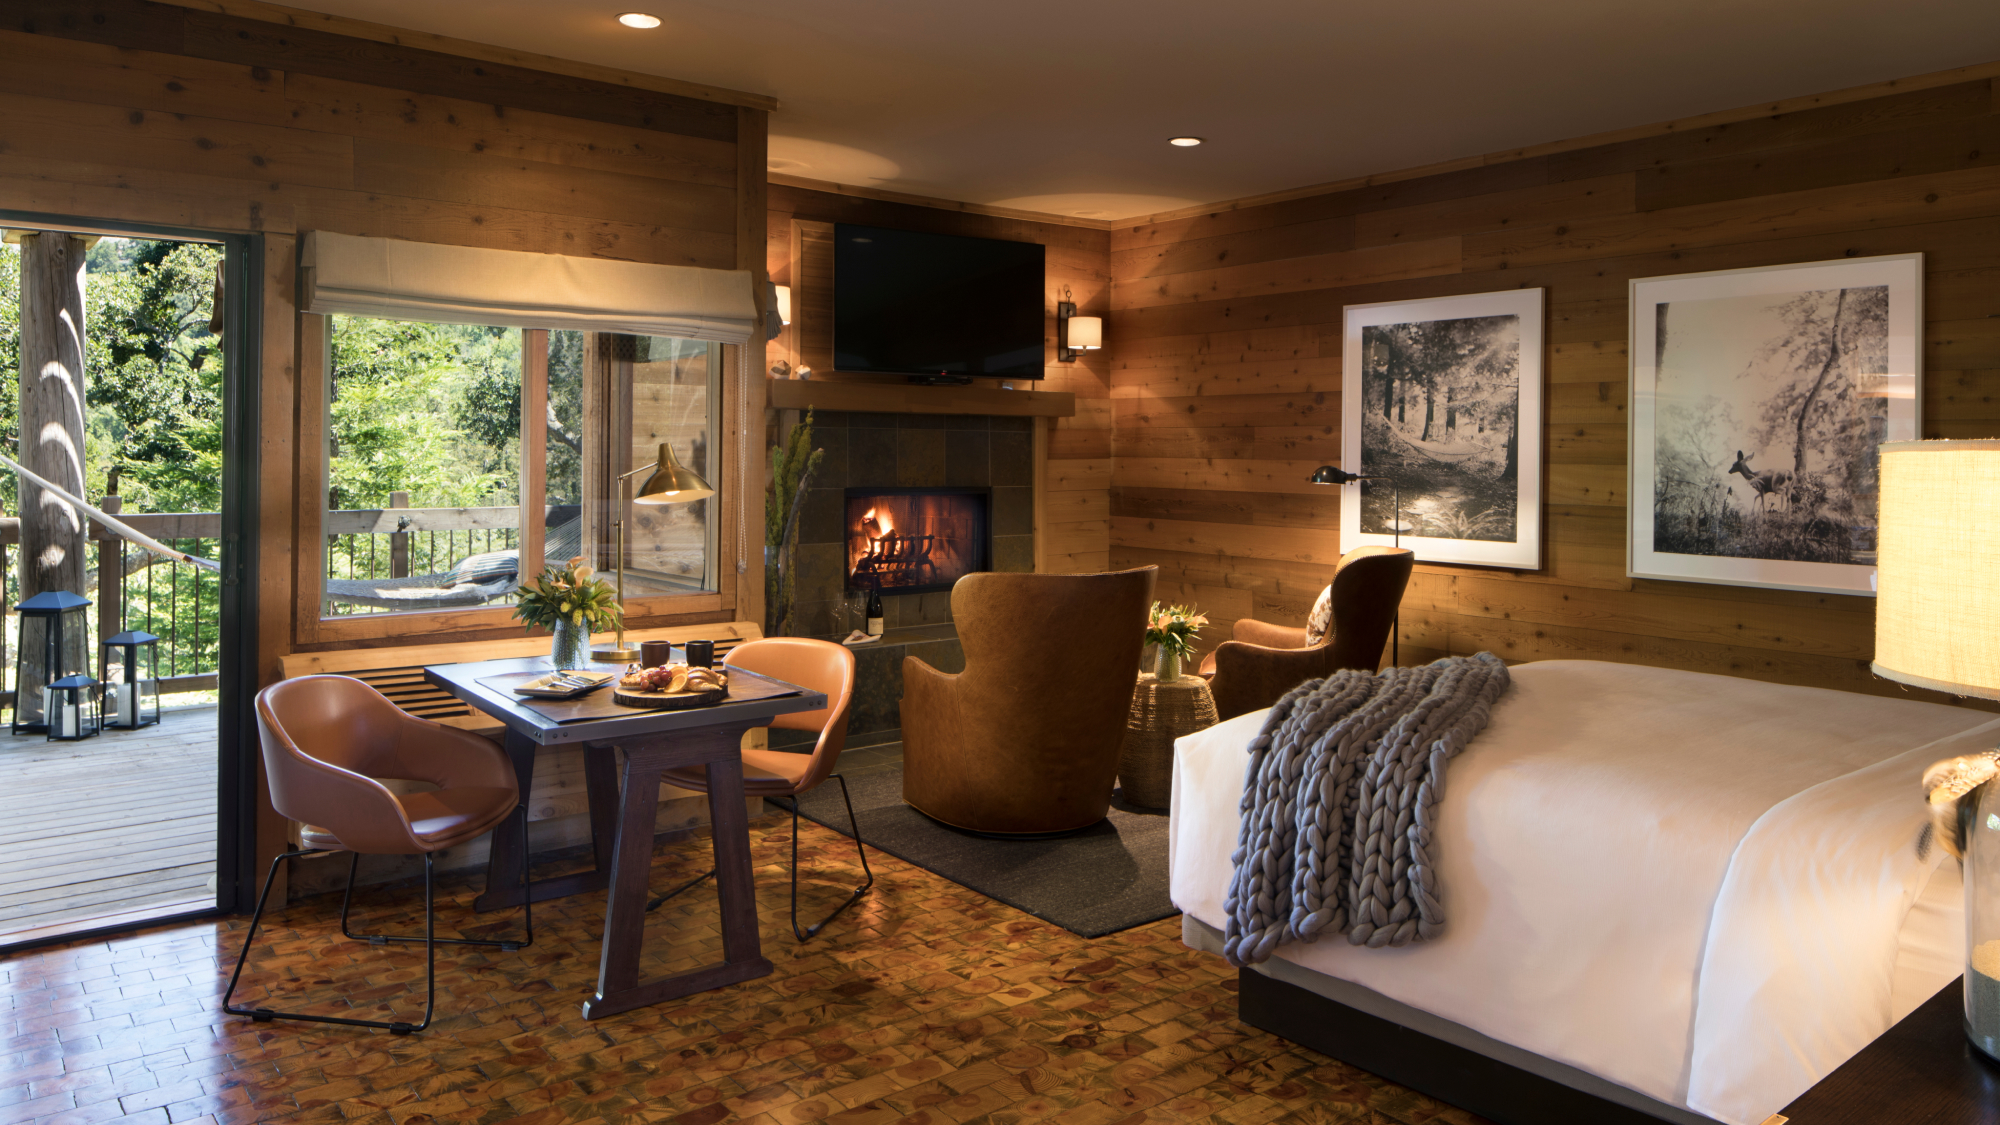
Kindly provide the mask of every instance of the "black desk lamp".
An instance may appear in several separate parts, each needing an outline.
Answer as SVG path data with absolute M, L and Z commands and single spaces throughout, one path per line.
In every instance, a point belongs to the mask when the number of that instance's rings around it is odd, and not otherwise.
M 1394 546 L 1400 550 L 1400 534 L 1403 522 L 1400 500 L 1400 485 L 1395 479 L 1385 476 L 1350 473 L 1332 465 L 1322 465 L 1313 472 L 1309 478 L 1310 483 L 1325 485 L 1341 485 L 1369 480 L 1386 481 L 1392 484 L 1394 515 L 1392 530 Z M 1399 633 L 1400 607 L 1392 619 L 1392 665 L 1399 664 Z

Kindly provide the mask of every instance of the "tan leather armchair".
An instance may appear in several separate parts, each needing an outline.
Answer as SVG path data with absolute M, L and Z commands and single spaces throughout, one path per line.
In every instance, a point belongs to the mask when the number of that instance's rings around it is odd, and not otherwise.
M 507 756 L 495 744 L 476 735 L 409 714 L 362 680 L 342 675 L 312 675 L 277 682 L 257 694 L 255 708 L 265 776 L 273 809 L 300 826 L 298 846 L 273 858 L 221 1005 L 223 1011 L 262 1023 L 278 1019 L 378 1028 L 403 1036 L 429 1027 L 435 1007 L 435 954 L 440 944 L 492 946 L 512 950 L 532 944 L 532 918 L 524 872 L 523 915 L 526 933 L 521 939 L 440 938 L 435 935 L 433 881 L 435 853 L 474 840 L 514 816 L 526 817 L 517 775 Z M 234 1006 L 231 1001 L 248 961 L 279 865 L 285 860 L 340 851 L 353 853 L 340 916 L 342 935 L 356 941 L 421 943 L 426 949 L 426 1001 L 423 1021 L 375 1020 Z M 353 933 L 349 913 L 361 854 L 422 855 L 424 863 L 425 927 L 423 936 Z M 437 787 L 433 792 L 398 795 L 381 783 L 384 779 L 427 782 Z
M 1409 549 L 1369 546 L 1350 551 L 1339 560 L 1331 586 L 1332 625 L 1323 643 L 1307 648 L 1307 629 L 1244 619 L 1236 621 L 1233 640 L 1224 642 L 1204 660 L 1201 672 L 1212 675 L 1211 689 L 1221 720 L 1274 705 L 1291 687 L 1342 669 L 1377 670 L 1415 561 Z
M 1079 830 L 1102 820 L 1108 810 L 1157 568 L 1152 566 L 1120 572 L 1072 575 L 976 573 L 959 580 L 952 590 L 952 609 L 967 662 L 964 673 L 946 674 L 911 656 L 903 662 L 904 800 L 933 819 L 959 828 L 996 835 L 1048 835 Z

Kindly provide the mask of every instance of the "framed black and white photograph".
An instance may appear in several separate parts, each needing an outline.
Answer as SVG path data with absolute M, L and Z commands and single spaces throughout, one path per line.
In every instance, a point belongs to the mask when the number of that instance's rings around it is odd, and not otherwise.
M 1908 254 L 1641 279 L 1631 281 L 1631 387 L 1628 575 L 1872 596 L 1876 552 L 1879 443 L 1917 439 L 1920 423 L 1922 254 Z
M 1541 489 L 1544 311 L 1541 289 L 1522 290 L 1346 307 L 1343 357 L 1342 468 L 1374 479 L 1343 486 L 1341 551 L 1399 542 L 1424 561 L 1535 569 L 1541 566 Z

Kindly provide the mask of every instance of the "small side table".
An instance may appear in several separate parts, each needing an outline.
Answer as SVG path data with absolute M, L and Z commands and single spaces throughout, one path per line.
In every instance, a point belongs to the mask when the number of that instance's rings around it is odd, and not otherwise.
M 1175 739 L 1214 725 L 1219 719 L 1207 680 L 1189 673 L 1170 683 L 1160 683 L 1153 673 L 1141 673 L 1138 677 L 1126 730 L 1121 744 L 1118 773 L 1126 801 L 1143 807 L 1164 808 L 1171 804 Z

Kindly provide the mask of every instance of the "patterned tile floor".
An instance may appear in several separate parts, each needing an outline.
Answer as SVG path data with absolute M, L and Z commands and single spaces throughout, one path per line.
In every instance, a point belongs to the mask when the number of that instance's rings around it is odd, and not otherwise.
M 1058 1122 L 1091 1125 L 1192 1121 L 1474 1125 L 1481 1120 L 1238 1023 L 1232 974 L 1220 960 L 1180 946 L 1176 919 L 1088 942 L 885 855 L 871 854 L 877 889 L 814 941 L 798 946 L 785 928 L 788 816 L 751 822 L 765 948 L 777 971 L 754 982 L 595 1022 L 581 1020 L 577 1006 L 593 987 L 603 895 L 577 896 L 538 907 L 535 945 L 524 951 L 441 948 L 437 1023 L 416 1037 L 298 1024 L 248 1024 L 215 1011 L 245 920 L 185 924 L 37 951 L 0 961 L 0 1122 L 334 1122 L 620 1123 L 838 1125 Z M 338 896 L 320 896 L 279 915 L 245 978 L 250 999 L 329 1012 L 421 1011 L 422 949 L 365 946 L 338 938 Z M 649 973 L 709 958 L 720 944 L 708 885 L 666 905 L 649 924 Z M 859 878 L 850 840 L 808 823 L 800 840 L 808 873 L 801 907 L 816 917 Z M 490 936 L 519 926 L 518 912 L 470 917 L 468 880 L 442 884 L 439 930 Z M 420 933 L 420 890 L 364 892 L 362 924 Z M 708 841 L 700 835 L 659 847 L 654 886 L 699 871 Z

